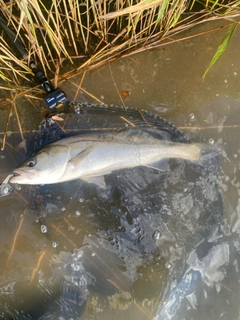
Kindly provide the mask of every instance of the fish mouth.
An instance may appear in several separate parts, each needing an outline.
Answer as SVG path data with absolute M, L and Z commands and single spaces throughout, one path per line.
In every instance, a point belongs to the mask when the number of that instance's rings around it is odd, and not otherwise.
M 13 175 L 10 180 L 9 182 L 12 183 L 17 183 L 21 184 L 22 183 L 26 183 L 34 177 L 34 174 L 26 170 L 27 171 L 23 170 L 17 169 L 13 171 Z
M 17 170 L 13 171 L 13 177 L 21 175 L 22 174 L 18 171 Z
M 13 175 L 10 179 L 9 182 L 12 183 L 19 183 L 19 181 L 20 181 L 22 177 L 21 176 L 21 172 L 19 171 L 13 171 Z
M 26 175 L 26 172 L 22 171 L 24 170 L 20 171 L 22 170 L 14 170 L 13 173 L 13 177 L 10 179 L 17 177 L 21 177 L 23 173 L 24 175 L 24 172 Z
M 12 173 L 13 175 L 10 180 L 11 181 L 13 179 L 21 176 L 21 172 L 17 171 L 13 171 Z

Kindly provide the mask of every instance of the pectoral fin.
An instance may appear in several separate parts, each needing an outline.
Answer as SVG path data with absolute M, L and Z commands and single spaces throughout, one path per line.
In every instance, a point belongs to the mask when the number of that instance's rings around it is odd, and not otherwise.
M 88 148 L 87 148 L 81 151 L 74 157 L 68 162 L 71 167 L 72 165 L 72 168 L 75 168 L 91 154 L 92 150 L 92 148 L 90 147 Z
M 86 177 L 81 177 L 81 179 L 89 183 L 91 183 L 95 184 L 99 187 L 105 190 L 106 189 L 106 185 L 105 181 L 104 176 L 84 176 Z
M 169 171 L 169 159 L 163 159 L 159 161 L 151 164 L 145 166 L 159 171 Z

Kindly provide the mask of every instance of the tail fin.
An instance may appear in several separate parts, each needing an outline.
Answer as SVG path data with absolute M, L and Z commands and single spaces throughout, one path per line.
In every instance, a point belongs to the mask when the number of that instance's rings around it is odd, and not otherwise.
M 222 156 L 226 157 L 226 155 L 225 151 L 218 146 L 212 146 L 204 144 L 200 144 L 201 151 L 201 155 L 199 160 L 199 164 L 205 167 L 209 168 L 211 166 L 213 170 L 215 166 L 215 170 L 213 171 L 218 171 L 220 164 L 219 160 L 220 156 Z

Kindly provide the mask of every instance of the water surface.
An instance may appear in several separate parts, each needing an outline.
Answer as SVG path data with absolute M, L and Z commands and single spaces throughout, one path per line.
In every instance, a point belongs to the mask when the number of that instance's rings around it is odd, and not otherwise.
M 5 319 L 126 319 L 202 319 L 239 319 L 239 198 L 239 77 L 240 71 L 238 33 L 235 34 L 228 50 L 209 73 L 204 82 L 200 80 L 224 33 L 222 30 L 215 33 L 171 45 L 163 49 L 145 52 L 110 64 L 103 68 L 89 72 L 83 82 L 83 88 L 106 104 L 134 107 L 150 111 L 171 121 L 189 135 L 192 141 L 219 146 L 223 152 L 209 171 L 204 172 L 194 165 L 182 163 L 172 163 L 171 172 L 159 175 L 145 169 L 136 169 L 107 178 L 109 189 L 103 193 L 94 186 L 76 181 L 60 185 L 34 188 L 25 186 L 6 197 L 0 199 L 1 230 L 0 235 L 0 318 Z M 8 134 L 6 150 L 0 152 L 1 180 L 24 159 L 25 150 L 16 147 L 21 141 L 20 134 Z M 37 111 L 43 105 L 36 102 L 35 107 L 19 99 L 18 108 L 26 141 L 32 138 L 28 130 L 37 129 L 41 118 L 41 113 Z M 61 85 L 71 100 L 77 92 L 74 83 L 80 83 L 81 75 Z M 4 131 L 9 108 L 1 109 L 1 131 Z M 94 99 L 84 91 L 78 94 L 78 100 L 94 103 Z M 18 127 L 14 116 L 10 123 L 9 131 L 16 132 Z M 124 91 L 130 94 L 122 101 L 118 95 Z

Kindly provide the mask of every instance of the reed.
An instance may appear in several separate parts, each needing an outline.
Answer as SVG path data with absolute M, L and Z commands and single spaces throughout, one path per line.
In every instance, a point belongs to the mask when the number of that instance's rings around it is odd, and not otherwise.
M 240 16 L 239 0 L 224 2 L 217 0 L 194 0 L 190 1 L 182 0 L 88 0 L 84 1 L 74 0 L 55 0 L 51 1 L 35 0 L 18 0 L 12 1 L 0 0 L 0 14 L 7 22 L 9 27 L 23 44 L 27 53 L 24 59 L 16 54 L 7 41 L 4 35 L 4 30 L 0 35 L 0 78 L 19 84 L 19 77 L 27 78 L 27 74 L 31 72 L 28 66 L 28 61 L 33 58 L 46 73 L 50 70 L 54 71 L 59 68 L 59 64 L 65 59 L 72 61 L 80 58 L 78 70 L 86 70 L 127 55 L 153 48 L 157 48 L 164 45 L 185 38 L 180 34 L 189 28 L 208 21 L 223 19 L 228 20 L 230 25 L 237 24 L 236 19 Z M 225 45 L 229 42 L 225 39 Z M 220 52 L 224 51 L 222 46 Z

